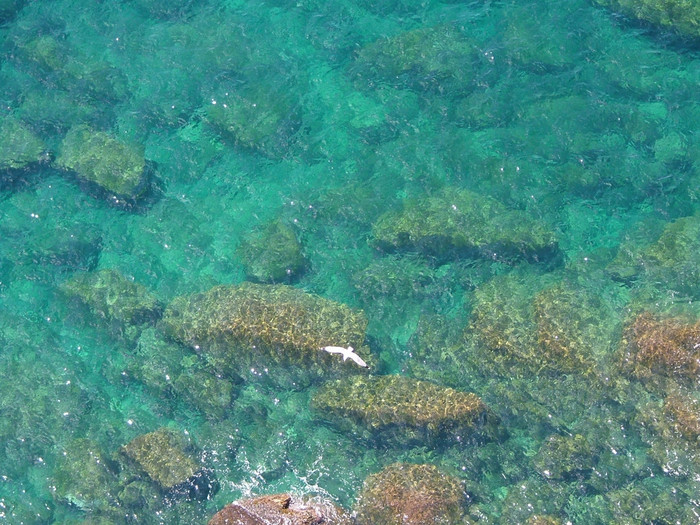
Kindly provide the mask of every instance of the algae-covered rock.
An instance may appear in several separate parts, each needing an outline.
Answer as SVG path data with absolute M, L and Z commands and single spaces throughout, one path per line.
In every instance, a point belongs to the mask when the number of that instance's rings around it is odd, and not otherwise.
M 625 243 L 621 246 L 617 256 L 609 265 L 608 270 L 614 278 L 629 282 L 641 277 L 654 286 L 660 283 L 664 291 L 672 289 L 678 293 L 685 294 L 691 297 L 697 297 L 700 283 L 700 258 L 696 257 L 700 250 L 700 214 L 680 218 L 666 224 L 656 240 L 650 244 L 643 241 Z M 650 230 L 647 235 L 654 235 L 654 231 Z
M 460 441 L 481 427 L 486 417 L 487 407 L 475 394 L 469 393 L 406 377 L 393 375 L 389 376 L 358 376 L 336 380 L 322 385 L 312 400 L 312 408 L 322 415 L 337 423 L 346 430 L 357 431 L 371 438 L 403 444 L 421 444 L 444 445 L 453 440 Z
M 292 91 L 279 87 L 272 87 L 268 84 L 252 82 L 244 87 L 236 86 L 225 89 L 222 93 L 212 96 L 210 103 L 205 108 L 207 122 L 226 139 L 245 148 L 253 149 L 274 158 L 284 157 L 301 122 L 300 107 L 297 100 L 291 95 Z
M 306 263 L 300 244 L 293 230 L 278 219 L 269 223 L 262 229 L 247 236 L 238 248 L 236 252 L 244 264 L 248 278 L 260 282 L 275 283 L 288 282 L 298 277 L 304 270 Z
M 695 38 L 700 38 L 700 3 L 690 0 L 594 0 L 599 4 L 634 18 L 657 25 L 665 29 L 671 29 L 683 35 Z
M 646 380 L 657 374 L 663 376 L 695 382 L 700 371 L 700 322 L 691 322 L 685 319 L 674 317 L 657 317 L 649 312 L 641 312 L 625 328 L 622 344 L 623 352 L 623 367 L 636 377 Z
M 378 473 L 371 475 L 366 479 L 355 507 L 359 525 L 424 525 L 428 524 L 451 525 L 460 525 L 468 522 L 465 514 L 467 502 L 464 488 L 460 480 L 441 471 L 433 465 L 397 463 L 389 466 Z
M 476 290 L 471 322 L 464 336 L 471 337 L 476 335 L 483 344 L 494 353 L 494 359 L 501 363 L 510 363 L 534 371 L 540 371 L 544 368 L 554 371 L 587 375 L 595 373 L 595 364 L 604 358 L 613 338 L 616 323 L 612 322 L 613 312 L 594 295 L 580 288 L 561 283 L 544 286 L 544 282 L 529 284 L 512 276 L 498 276 Z
M 12 117 L 0 118 L 0 178 L 3 170 L 14 170 L 24 168 L 31 164 L 45 159 L 45 146 L 42 140 L 38 137 L 24 124 L 20 121 Z
M 584 435 L 576 434 L 571 436 L 551 435 L 543 444 L 534 459 L 535 466 L 540 474 L 548 479 L 571 479 L 591 469 L 594 450 Z
M 138 325 L 155 322 L 162 312 L 162 308 L 155 296 L 144 286 L 129 279 L 118 271 L 111 269 L 103 269 L 98 271 L 79 274 L 61 285 L 61 290 L 69 296 L 78 299 L 90 308 L 93 314 L 110 322 L 115 322 L 122 325 Z
M 240 500 L 225 506 L 209 520 L 208 525 L 319 525 L 323 524 L 332 525 L 349 525 L 353 522 L 349 515 L 329 502 L 316 499 L 307 500 L 287 494 L 275 494 Z
M 62 142 L 60 153 L 55 163 L 60 168 L 73 171 L 82 178 L 97 185 L 106 191 L 123 197 L 136 198 L 145 192 L 147 183 L 146 163 L 142 146 L 124 142 L 107 133 L 94 130 L 84 125 L 72 127 Z
M 26 0 L 0 0 L 0 23 L 10 20 L 24 5 Z
M 479 256 L 500 260 L 523 258 L 534 261 L 551 257 L 557 250 L 557 242 L 555 234 L 546 224 L 529 216 L 526 212 L 510 209 L 494 199 L 465 190 L 454 188 L 445 188 L 433 196 L 407 202 L 401 211 L 390 211 L 381 216 L 373 226 L 373 244 L 382 249 L 414 249 L 439 257 L 454 255 Z
M 211 475 L 193 456 L 188 450 L 188 444 L 181 436 L 166 428 L 161 429 L 139 436 L 121 448 L 121 452 L 140 468 L 153 481 L 164 491 L 170 495 L 202 499 L 216 491 L 217 486 Z
M 73 505 L 84 511 L 99 511 L 103 512 L 116 511 L 119 504 L 117 498 L 119 486 L 117 477 L 110 467 L 110 462 L 106 459 L 98 445 L 89 439 L 80 438 L 70 442 L 60 452 L 53 482 L 54 496 L 57 500 Z
M 477 56 L 477 47 L 459 28 L 451 24 L 415 29 L 370 43 L 361 48 L 353 67 L 354 74 L 365 82 L 379 82 L 412 89 L 431 92 L 463 93 L 469 90 L 473 84 L 473 64 Z
M 217 371 L 289 387 L 303 386 L 319 378 L 362 371 L 354 362 L 321 350 L 325 346 L 352 346 L 364 360 L 371 363 L 369 349 L 363 346 L 367 320 L 362 312 L 352 310 L 348 306 L 284 285 L 266 285 L 245 282 L 239 285 L 213 287 L 207 292 L 175 298 L 167 307 L 160 326 L 166 335 L 194 348 L 203 355 Z

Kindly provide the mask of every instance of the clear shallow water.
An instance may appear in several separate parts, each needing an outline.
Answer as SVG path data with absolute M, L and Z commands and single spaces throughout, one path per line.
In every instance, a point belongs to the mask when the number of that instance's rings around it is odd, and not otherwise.
M 60 458 L 77 438 L 90 438 L 108 458 L 136 436 L 167 426 L 195 443 L 198 457 L 214 472 L 221 488 L 206 501 L 135 505 L 128 511 L 138 523 L 203 523 L 221 506 L 243 496 L 285 491 L 322 493 L 350 509 L 366 476 L 395 461 L 430 462 L 465 480 L 472 501 L 469 516 L 486 523 L 524 523 L 533 514 L 548 514 L 573 523 L 690 523 L 697 514 L 698 444 L 663 422 L 668 384 L 643 381 L 622 367 L 625 327 L 639 310 L 695 316 L 699 273 L 690 253 L 699 241 L 694 225 L 658 248 L 664 230 L 698 211 L 700 61 L 694 45 L 633 23 L 587 2 L 468 3 L 358 2 L 142 2 L 113 3 L 30 2 L 2 25 L 1 99 L 3 114 L 27 124 L 55 160 L 68 129 L 82 123 L 143 147 L 152 175 L 149 193 L 128 207 L 49 160 L 2 174 L 0 189 L 0 444 L 0 495 L 5 523 L 76 523 L 98 514 L 57 494 L 57 480 L 68 470 Z M 321 422 L 307 407 L 314 389 L 296 391 L 260 389 L 252 382 L 234 386 L 235 398 L 229 409 L 214 417 L 185 394 L 162 388 L 137 373 L 160 338 L 153 327 L 125 333 L 65 296 L 61 287 L 77 275 L 109 267 L 147 288 L 164 305 L 177 296 L 247 279 L 239 246 L 251 231 L 279 219 L 296 233 L 309 265 L 293 286 L 364 310 L 369 320 L 368 342 L 384 373 L 400 373 L 479 394 L 499 419 L 504 435 L 484 443 L 403 449 L 370 446 Z M 458 254 L 436 258 L 411 252 L 386 253 L 373 247 L 372 227 L 383 213 L 440 191 L 470 190 L 543 222 L 557 237 L 558 254 L 539 261 Z M 272 131 L 259 121 L 231 134 L 214 125 L 212 105 L 240 103 L 235 94 L 271 109 Z M 568 333 L 585 364 L 532 367 L 543 340 L 537 314 L 552 319 L 552 333 Z M 584 436 L 587 446 L 563 454 L 563 474 L 548 475 L 552 436 Z M 489 335 L 511 329 L 505 357 L 486 348 Z M 178 366 L 191 366 L 192 351 L 171 344 Z M 685 398 L 697 397 L 697 380 L 673 383 Z M 530 305 L 546 305 L 528 318 Z

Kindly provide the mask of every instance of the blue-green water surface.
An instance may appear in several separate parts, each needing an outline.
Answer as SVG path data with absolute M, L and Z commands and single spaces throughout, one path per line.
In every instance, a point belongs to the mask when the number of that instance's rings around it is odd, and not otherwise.
M 465 515 L 475 523 L 536 523 L 612 523 L 687 524 L 700 522 L 700 413 L 698 300 L 700 296 L 700 59 L 697 40 L 635 21 L 587 0 L 503 2 L 318 0 L 131 0 L 107 1 L 36 0 L 0 3 L 0 117 L 5 125 L 0 147 L 0 523 L 205 523 L 218 509 L 238 498 L 282 492 L 322 495 L 351 511 L 366 477 L 397 461 L 432 464 L 465 482 Z M 176 297 L 258 278 L 243 247 L 272 224 L 281 224 L 298 239 L 305 263 L 277 281 L 363 311 L 368 318 L 367 341 L 379 374 L 399 374 L 474 393 L 485 402 L 499 431 L 483 439 L 399 447 L 342 430 L 308 407 L 318 385 L 294 389 L 262 387 L 253 376 L 230 378 L 202 365 L 198 353 L 162 335 L 157 316 L 125 323 L 66 293 L 67 282 L 108 269 L 141 286 L 164 308 Z M 546 228 L 553 241 L 541 252 L 518 240 L 515 252 L 504 256 L 493 239 L 482 239 L 489 249 L 440 249 L 441 239 L 390 247 L 377 241 L 380 216 L 432 202 L 420 229 L 466 192 Z M 181 436 L 218 486 L 200 498 L 164 496 L 148 485 L 119 480 L 119 449 L 137 437 L 164 427 Z M 129 194 L 118 194 L 66 163 L 66 136 L 74 129 L 88 129 L 134 148 L 146 158 L 145 179 Z M 672 321 L 682 334 L 668 344 L 683 354 L 677 360 L 635 361 L 631 342 L 652 319 Z M 110 466 L 101 472 L 65 459 L 86 443 Z M 81 478 L 105 484 L 89 499 Z M 207 399 L 213 380 L 230 402 Z M 226 121 L 230 107 L 240 116 Z

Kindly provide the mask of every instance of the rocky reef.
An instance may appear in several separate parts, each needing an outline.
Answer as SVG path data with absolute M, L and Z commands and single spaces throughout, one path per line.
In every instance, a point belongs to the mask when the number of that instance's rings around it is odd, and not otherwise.
M 424 525 L 428 524 L 455 525 L 471 523 L 465 515 L 467 501 L 463 485 L 457 478 L 443 472 L 433 465 L 421 464 L 396 463 L 387 467 L 378 473 L 369 476 L 365 481 L 356 506 L 357 521 L 359 525 Z
M 81 179 L 95 184 L 108 193 L 120 197 L 134 199 L 146 192 L 148 183 L 148 170 L 142 146 L 125 142 L 103 131 L 96 131 L 85 125 L 78 125 L 70 129 L 63 141 L 56 162 L 57 167 L 75 172 Z
M 236 251 L 237 255 L 244 264 L 248 278 L 255 281 L 267 283 L 286 283 L 294 280 L 302 274 L 307 264 L 303 254 L 301 245 L 292 229 L 278 219 L 267 224 L 259 230 L 253 232 L 244 238 Z
M 383 250 L 415 250 L 443 259 L 461 255 L 469 257 L 485 257 L 497 260 L 526 259 L 532 261 L 550 259 L 557 251 L 557 241 L 554 232 L 544 223 L 531 217 L 524 211 L 510 209 L 493 198 L 457 188 L 445 188 L 433 195 L 406 202 L 401 210 L 387 212 L 378 219 L 372 230 L 374 245 Z
M 700 7 L 697 3 L 683 0 L 594 0 L 599 4 L 639 20 L 653 24 L 662 28 L 672 30 L 689 37 L 700 38 Z
M 323 378 L 365 371 L 351 360 L 343 361 L 340 355 L 331 355 L 321 349 L 326 346 L 352 346 L 361 357 L 371 363 L 372 359 L 364 343 L 367 320 L 362 311 L 355 311 L 345 305 L 284 285 L 267 285 L 244 282 L 239 285 L 213 287 L 208 292 L 175 298 L 166 308 L 160 327 L 166 335 L 197 350 L 219 372 L 263 383 L 267 382 L 289 388 L 298 388 Z
M 482 429 L 487 417 L 487 407 L 475 394 L 463 392 L 431 383 L 401 376 L 391 375 L 387 376 L 356 376 L 337 380 L 322 385 L 312 399 L 311 407 L 324 417 L 328 418 L 345 430 L 368 439 L 398 445 L 426 445 L 438 447 L 465 441 L 477 430 Z

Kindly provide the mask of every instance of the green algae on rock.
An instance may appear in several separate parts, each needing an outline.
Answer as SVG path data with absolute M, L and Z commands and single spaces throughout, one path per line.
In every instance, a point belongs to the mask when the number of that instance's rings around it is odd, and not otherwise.
M 0 181 L 2 178 L 2 172 L 6 170 L 16 170 L 24 168 L 33 163 L 40 161 L 45 160 L 45 146 L 42 140 L 38 137 L 24 124 L 18 119 L 11 117 L 0 118 Z
M 85 180 L 94 183 L 109 193 L 128 198 L 137 198 L 146 191 L 147 181 L 146 162 L 142 146 L 124 142 L 105 132 L 94 130 L 84 124 L 71 128 L 62 142 L 60 153 L 55 164 L 60 168 L 72 171 Z
M 216 490 L 216 482 L 211 478 L 211 474 L 198 462 L 188 450 L 188 444 L 182 436 L 167 428 L 162 428 L 152 432 L 138 436 L 121 448 L 120 452 L 140 469 L 168 495 L 187 497 L 195 499 L 203 499 Z
M 463 485 L 459 479 L 443 472 L 433 465 L 423 464 L 396 463 L 388 466 L 378 473 L 368 476 L 365 481 L 355 508 L 359 525 L 424 525 L 428 524 L 445 525 L 465 525 L 471 522 L 466 515 L 467 500 Z
M 414 444 L 445 445 L 452 440 L 460 442 L 482 426 L 487 416 L 487 408 L 477 395 L 398 375 L 385 376 L 356 376 L 337 380 L 323 384 L 312 399 L 311 405 L 319 414 L 329 418 L 344 429 L 358 432 L 370 439 L 385 440 L 403 445 Z
M 264 83 L 252 83 L 243 89 L 239 87 L 227 89 L 224 93 L 212 96 L 210 103 L 205 107 L 206 120 L 213 129 L 222 134 L 223 138 L 245 148 L 253 149 L 273 158 L 285 157 L 294 134 L 298 130 L 301 121 L 300 110 L 296 100 L 290 95 L 291 91 L 284 91 L 280 88 L 273 88 Z
M 477 47 L 456 25 L 446 24 L 431 27 L 415 29 L 401 33 L 389 38 L 384 38 L 368 44 L 361 48 L 352 69 L 356 76 L 366 82 L 381 82 L 428 92 L 463 93 L 471 89 L 474 81 L 473 74 L 473 65 L 477 56 Z
M 258 231 L 246 236 L 236 251 L 245 266 L 247 277 L 258 282 L 275 283 L 288 282 L 297 278 L 304 270 L 306 263 L 300 244 L 293 230 L 280 220 L 274 220 Z
M 67 503 L 87 512 L 93 511 L 111 513 L 115 516 L 119 507 L 118 494 L 118 478 L 116 474 L 110 467 L 110 463 L 104 455 L 97 444 L 89 439 L 79 438 L 70 442 L 61 450 L 53 482 L 53 495 L 59 501 Z
M 343 304 L 284 285 L 268 285 L 245 282 L 238 285 L 225 285 L 214 287 L 206 292 L 176 298 L 167 307 L 160 325 L 166 335 L 198 350 L 217 371 L 289 387 L 305 386 L 320 378 L 364 371 L 350 360 L 344 361 L 338 356 L 322 351 L 325 346 L 352 346 L 363 359 L 371 361 L 368 348 L 364 346 L 367 319 L 362 311 L 355 311 Z
M 503 364 L 515 361 L 518 367 L 535 371 L 547 370 L 586 375 L 595 375 L 595 365 L 605 358 L 605 353 L 611 343 L 616 324 L 610 322 L 613 313 L 594 295 L 580 288 L 565 283 L 540 283 L 535 289 L 530 289 L 515 277 L 507 275 L 494 278 L 476 290 L 471 322 L 464 336 L 469 337 L 476 335 L 484 346 L 494 352 L 495 360 Z
M 126 325 L 139 325 L 147 323 L 154 323 L 160 316 L 162 308 L 155 296 L 144 286 L 128 278 L 114 269 L 102 269 L 97 271 L 79 274 L 61 285 L 62 291 L 72 297 L 79 299 L 91 309 L 94 314 L 109 321 L 113 321 Z
M 557 240 L 553 231 L 543 222 L 532 218 L 524 211 L 510 209 L 493 198 L 457 188 L 445 188 L 433 196 L 407 202 L 401 211 L 390 211 L 382 215 L 373 226 L 373 244 L 381 249 L 416 249 L 429 255 L 441 258 L 463 254 L 469 257 L 486 257 L 499 260 L 524 259 L 534 261 L 551 258 L 557 251 Z
M 700 38 L 700 3 L 687 0 L 593 0 L 597 3 L 642 21 L 651 23 L 665 29 L 669 29 L 689 37 Z

